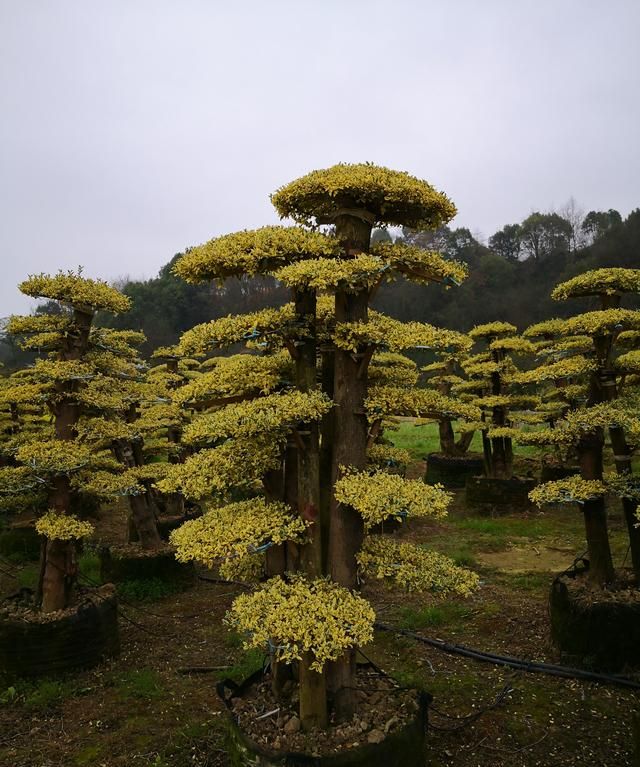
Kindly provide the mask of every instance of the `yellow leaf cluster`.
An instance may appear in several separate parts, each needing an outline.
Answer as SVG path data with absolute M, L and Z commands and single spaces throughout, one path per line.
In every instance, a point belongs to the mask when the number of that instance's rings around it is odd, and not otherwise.
M 224 495 L 232 486 L 244 487 L 255 484 L 268 470 L 276 468 L 279 464 L 284 440 L 262 435 L 251 440 L 238 440 L 227 442 L 214 448 L 203 450 L 187 458 L 183 464 L 170 465 L 164 478 L 157 483 L 158 490 L 167 493 L 181 493 L 188 499 L 199 500 L 209 495 Z
M 411 454 L 407 450 L 384 444 L 373 444 L 367 450 L 367 459 L 372 464 L 382 468 L 399 466 L 402 467 L 407 466 L 411 460 Z
M 557 318 L 554 318 L 537 323 L 529 327 L 523 331 L 523 336 L 530 338 L 536 338 L 536 337 L 552 339 L 559 334 L 564 325 L 565 320 Z
M 36 523 L 35 527 L 37 532 L 50 540 L 69 540 L 78 539 L 90 536 L 93 532 L 94 528 L 92 524 L 88 522 L 79 520 L 76 516 L 59 514 L 53 511 L 49 511 L 40 518 Z
M 393 352 L 399 352 L 407 349 L 418 348 L 468 350 L 472 343 L 464 334 L 418 322 L 402 322 L 377 312 L 371 311 L 367 322 L 352 322 L 336 323 L 334 341 L 337 348 L 355 352 L 372 345 Z
M 103 444 L 108 444 L 116 440 L 132 440 L 140 437 L 140 428 L 138 422 L 128 423 L 120 419 L 111 419 L 104 417 L 95 417 L 93 418 L 84 418 L 80 420 L 76 428 L 79 439 L 84 442 Z
M 34 475 L 30 469 L 24 466 L 5 466 L 0 468 L 0 494 L 15 495 L 29 491 L 39 484 L 39 480 Z
M 581 504 L 587 501 L 594 500 L 602 496 L 606 491 L 606 485 L 598 480 L 586 480 L 577 475 L 571 477 L 542 484 L 533 489 L 529 494 L 529 499 L 538 506 L 551 503 L 561 503 L 576 502 Z
M 432 516 L 438 518 L 445 516 L 452 498 L 451 494 L 445 492 L 441 485 L 427 485 L 420 480 L 408 480 L 398 475 L 380 471 L 372 473 L 349 471 L 336 481 L 334 488 L 334 495 L 337 501 L 352 508 L 362 516 L 367 527 L 376 525 L 391 517 L 402 518 L 407 515 L 412 516 Z
M 34 315 L 14 315 L 9 317 L 5 330 L 12 335 L 19 335 L 35 333 L 55 332 L 64 333 L 73 329 L 74 325 L 71 317 L 67 314 L 38 314 Z
M 568 353 L 585 354 L 594 350 L 593 339 L 589 336 L 582 336 L 578 335 L 554 341 L 547 340 L 536 343 L 536 352 L 538 357 L 542 356 L 563 357 Z
M 448 557 L 410 543 L 400 543 L 388 537 L 380 536 L 367 536 L 363 546 L 357 557 L 358 565 L 363 576 L 389 580 L 411 591 L 431 591 L 442 595 L 452 593 L 463 596 L 468 596 L 476 590 L 479 584 L 479 578 L 477 574 L 456 564 Z
M 274 272 L 275 278 L 287 286 L 298 290 L 305 289 L 321 290 L 338 289 L 355 293 L 370 288 L 386 275 L 391 278 L 388 264 L 382 258 L 369 254 L 363 253 L 349 259 L 341 258 L 323 258 L 300 261 L 286 266 Z
M 304 543 L 307 525 L 301 518 L 293 515 L 290 506 L 284 503 L 267 501 L 259 497 L 250 500 L 233 503 L 209 510 L 202 517 L 189 521 L 171 533 L 170 541 L 176 548 L 176 558 L 182 562 L 194 561 L 210 568 L 220 559 L 245 557 L 271 545 L 275 545 L 288 541 Z
M 553 381 L 566 378 L 574 378 L 589 374 L 595 371 L 596 367 L 595 362 L 582 356 L 576 356 L 567 358 L 518 374 L 511 379 L 516 383 L 522 384 L 535 383 L 540 383 L 544 381 Z
M 605 475 L 604 480 L 609 491 L 615 494 L 619 497 L 629 499 L 635 501 L 640 501 L 640 477 L 634 475 L 629 472 L 625 472 L 620 474 L 616 474 L 610 473 Z
M 35 298 L 47 298 L 59 301 L 64 304 L 84 312 L 91 313 L 98 310 L 102 310 L 117 313 L 128 311 L 131 306 L 130 299 L 103 281 L 84 278 L 78 273 L 71 271 L 65 273 L 61 271 L 54 276 L 43 274 L 33 275 L 19 285 L 19 289 L 25 294 Z
M 627 373 L 640 373 L 640 350 L 632 350 L 618 357 L 615 361 L 616 368 Z
M 368 369 L 368 380 L 371 385 L 384 385 L 408 387 L 414 387 L 417 383 L 419 376 L 415 364 L 413 368 L 403 365 L 378 364 L 378 360 L 374 358 Z
M 518 437 L 520 433 L 520 430 L 512 427 L 503 426 L 501 427 L 493 427 L 489 428 L 487 435 L 490 439 L 513 439 Z
M 400 387 L 388 386 L 374 386 L 369 391 L 365 404 L 370 420 L 385 415 L 408 416 L 438 419 L 443 417 L 458 418 L 469 420 L 478 420 L 481 414 L 480 409 L 475 405 L 462 402 L 430 389 L 416 389 L 408 390 Z
M 189 249 L 175 264 L 174 271 L 178 276 L 192 283 L 215 279 L 223 279 L 230 276 L 253 275 L 271 272 L 292 262 L 304 259 L 335 256 L 339 251 L 339 243 L 331 237 L 316 231 L 312 231 L 299 227 L 268 226 L 255 230 L 245 230 L 215 238 L 202 245 Z
M 249 584 L 256 584 L 262 579 L 265 573 L 265 557 L 264 553 L 258 553 L 245 556 L 238 558 L 231 558 L 221 561 L 218 567 L 218 571 L 221 578 L 230 581 L 238 581 Z
M 456 208 L 444 194 L 435 190 L 431 185 L 408 174 L 365 163 L 361 164 L 339 164 L 326 169 L 314 171 L 280 188 L 270 198 L 281 218 L 289 217 L 301 224 L 325 223 L 332 220 L 344 209 L 365 211 L 370 215 L 372 225 L 388 224 L 423 229 L 434 229 L 446 223 L 456 215 Z
M 562 335 L 581 335 L 598 336 L 611 334 L 623 330 L 640 329 L 640 312 L 627 309 L 606 309 L 582 314 L 565 320 L 562 326 L 558 332 Z
M 599 295 L 611 295 L 624 292 L 640 292 L 640 269 L 616 268 L 602 268 L 588 271 L 558 285 L 552 290 L 551 297 L 555 300 L 565 300 L 572 297 Z
M 467 334 L 474 340 L 481 339 L 491 339 L 506 335 L 511 335 L 517 331 L 517 329 L 513 324 L 497 321 L 496 322 L 488 323 L 476 326 Z
M 39 473 L 57 475 L 68 474 L 75 471 L 88 464 L 91 460 L 91 452 L 87 447 L 72 441 L 54 439 L 54 440 L 35 441 L 24 445 L 17 450 L 16 457 L 19 462 L 29 467 L 35 472 Z
M 617 337 L 616 341 L 618 345 L 627 348 L 634 348 L 640 345 L 640 330 L 630 330 L 621 332 Z
M 532 354 L 537 350 L 532 342 L 524 338 L 515 336 L 497 338 L 491 342 L 489 348 L 493 351 L 499 351 L 508 352 L 521 355 Z
M 130 358 L 136 358 L 138 354 L 136 347 L 144 343 L 146 339 L 145 335 L 142 331 L 124 330 L 117 330 L 101 327 L 91 328 L 90 337 L 90 344 L 92 347 L 110 351 L 121 357 Z
M 196 417 L 184 430 L 183 439 L 184 444 L 213 443 L 230 438 L 250 439 L 259 434 L 287 433 L 299 423 L 319 420 L 332 408 L 333 402 L 320 391 L 303 392 L 295 390 L 289 392 L 272 394 L 258 399 L 231 404 L 219 410 Z
M 336 660 L 353 647 L 367 645 L 372 639 L 375 614 L 368 602 L 358 595 L 331 581 L 322 579 L 309 582 L 298 576 L 292 576 L 286 581 L 279 577 L 273 578 L 252 594 L 243 594 L 236 598 L 225 620 L 233 628 L 246 636 L 244 648 L 273 649 L 277 658 L 286 663 L 301 659 L 306 652 L 313 656 L 312 668 L 320 673 L 327 661 Z
M 441 254 L 408 244 L 400 242 L 396 243 L 378 243 L 372 247 L 371 252 L 388 262 L 390 268 L 399 272 L 409 279 L 419 282 L 447 282 L 457 285 L 464 281 L 468 275 L 468 270 L 465 264 L 457 261 L 444 258 Z
M 570 430 L 578 436 L 582 433 L 589 433 L 599 428 L 608 428 L 614 426 L 624 427 L 628 425 L 632 415 L 620 401 L 602 403 L 569 411 L 565 417 L 564 427 Z
M 243 315 L 232 315 L 193 327 L 182 335 L 179 344 L 180 352 L 185 355 L 194 354 L 206 354 L 213 349 L 279 332 L 289 328 L 295 319 L 295 313 L 293 304 L 287 304 L 277 309 L 269 308 Z
M 87 380 L 94 377 L 96 372 L 93 366 L 84 361 L 76 360 L 37 359 L 33 371 L 34 377 L 44 381 L 61 382 L 77 380 Z
M 269 394 L 287 380 L 291 381 L 293 376 L 293 366 L 290 354 L 286 352 L 280 352 L 272 355 L 260 356 L 245 354 L 214 358 L 215 366 L 196 379 L 187 383 L 175 392 L 174 401 L 180 404 L 243 395 Z

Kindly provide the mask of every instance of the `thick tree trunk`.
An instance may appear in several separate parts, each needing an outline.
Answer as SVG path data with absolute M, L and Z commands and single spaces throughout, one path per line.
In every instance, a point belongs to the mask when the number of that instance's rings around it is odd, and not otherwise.
M 287 444 L 285 453 L 284 466 L 284 500 L 290 506 L 293 513 L 298 513 L 298 446 L 292 441 Z M 299 545 L 290 541 L 285 544 L 286 556 L 286 565 L 285 569 L 290 572 L 294 572 L 300 569 L 300 549 Z
M 636 577 L 636 581 L 640 586 L 640 527 L 637 515 L 638 502 L 629 498 L 622 498 L 622 505 L 629 538 L 632 566 Z M 632 474 L 631 452 L 625 437 L 624 430 L 620 427 L 611 427 L 609 431 L 617 473 L 621 475 Z
M 592 501 L 588 501 L 583 504 L 583 509 L 589 561 L 590 563 L 589 576 L 592 582 L 602 587 L 614 579 L 614 571 L 608 533 L 605 503 L 603 497 Z M 601 428 L 595 433 L 586 436 L 579 442 L 578 449 L 579 461 L 582 478 L 586 480 L 602 480 L 602 462 L 603 436 Z
M 265 474 L 262 481 L 266 499 L 270 502 L 284 502 L 285 498 L 284 485 L 284 467 L 282 464 L 276 469 L 271 470 Z M 287 568 L 286 555 L 286 544 L 280 544 L 275 546 L 271 546 L 266 552 L 265 558 L 266 562 L 266 576 L 271 577 L 284 574 Z
M 301 430 L 302 443 L 298 450 L 298 513 L 308 524 L 308 542 L 300 548 L 300 567 L 312 581 L 323 574 L 322 526 L 320 519 L 320 459 L 319 430 L 317 422 L 304 424 Z M 311 324 L 304 342 L 296 347 L 297 352 L 295 360 L 297 390 L 308 392 L 317 389 L 316 340 L 316 291 L 294 291 L 294 300 L 297 318 L 302 321 L 311 319 Z M 314 657 L 307 653 L 302 658 L 299 665 L 300 717 L 303 729 L 325 728 L 328 720 L 325 676 L 309 669 Z
M 309 653 L 305 653 L 299 664 L 299 689 L 300 695 L 299 712 L 302 725 L 305 730 L 318 729 L 324 729 L 327 725 L 326 682 L 324 674 L 311 669 L 310 666 L 313 661 L 313 656 Z
M 361 361 L 349 352 L 336 349 L 334 392 L 335 410 L 336 410 L 332 475 L 332 487 L 339 477 L 343 466 L 363 470 L 366 465 L 367 423 L 364 406 L 367 390 L 366 373 L 358 376 Z M 329 562 L 330 574 L 335 581 L 348 588 L 355 588 L 357 584 L 357 567 L 355 558 L 362 544 L 364 528 L 361 516 L 351 508 L 341 505 L 333 497 L 331 505 L 329 552 Z M 336 299 L 336 321 L 367 321 L 367 295 L 361 294 L 337 294 Z
M 492 467 L 491 476 L 504 479 L 510 479 L 512 475 L 512 451 L 505 438 L 491 438 L 492 450 Z M 503 427 L 506 423 L 506 409 L 502 406 L 492 408 L 492 425 L 495 427 Z M 491 391 L 493 396 L 504 395 L 500 371 L 491 374 Z M 493 361 L 498 363 L 502 361 L 504 355 L 499 351 L 493 351 L 492 354 Z
M 41 556 L 45 560 L 41 563 L 42 579 L 42 597 L 41 610 L 46 613 L 64 609 L 72 604 L 74 599 L 77 576 L 77 567 L 76 544 L 75 540 L 67 541 L 55 539 L 47 539 L 41 551 Z M 63 475 L 55 478 L 50 498 L 50 504 L 57 514 L 67 514 L 70 507 L 70 482 L 68 477 Z
M 309 523 L 308 532 L 309 542 L 301 548 L 301 567 L 310 578 L 316 578 L 322 575 L 322 531 L 320 521 L 320 461 L 319 430 L 317 422 L 304 424 L 301 430 L 302 444 L 298 451 L 298 511 L 300 516 Z M 294 291 L 296 315 L 299 320 L 311 318 L 311 326 L 302 344 L 296 347 L 297 355 L 295 360 L 296 386 L 301 392 L 310 392 L 317 389 L 316 345 L 315 333 L 316 299 L 315 291 Z
M 488 436 L 487 431 L 483 429 L 481 433 L 482 437 L 483 452 L 484 472 L 486 477 L 492 477 L 492 453 L 491 442 Z
M 638 523 L 637 511 L 638 503 L 630 498 L 622 498 L 622 505 L 629 538 L 632 565 L 637 582 L 640 586 L 640 527 Z M 633 475 L 631 451 L 627 443 L 623 427 L 616 426 L 609 429 L 609 433 L 614 456 L 614 460 L 617 473 L 621 475 Z M 600 374 L 600 388 L 606 401 L 614 401 L 618 395 L 615 372 L 606 370 Z
M 458 440 L 455 445 L 456 455 L 465 455 L 468 451 L 473 439 L 475 432 L 471 431 L 467 431 L 462 434 Z
M 147 502 L 146 493 L 141 495 L 129 496 L 129 500 L 133 523 L 141 546 L 144 550 L 152 550 L 162 546 L 162 540 L 158 530 L 156 519 L 151 508 Z
M 444 419 L 439 421 L 439 439 L 441 452 L 446 455 L 451 456 L 456 454 L 456 448 L 455 437 L 452 423 L 450 419 Z
M 148 493 L 138 495 L 132 495 L 128 497 L 132 523 L 139 542 L 144 549 L 151 550 L 158 548 L 163 544 L 158 531 L 156 517 L 152 507 L 149 503 Z M 139 465 L 136 455 L 137 449 L 134 443 L 122 440 L 118 440 L 113 443 L 112 448 L 117 460 L 121 462 L 125 468 L 133 468 Z M 129 542 L 132 541 L 131 526 L 129 526 Z M 140 448 L 138 459 L 142 457 Z
M 41 610 L 46 613 L 64 609 L 72 604 L 75 594 L 77 571 L 76 540 L 64 541 L 48 539 L 41 549 L 41 558 L 40 566 L 42 595 Z M 59 400 L 53 410 L 54 418 L 54 428 L 56 439 L 66 441 L 73 440 L 76 436 L 76 426 L 80 413 L 80 408 L 74 396 L 79 384 L 74 381 L 66 381 L 56 385 Z M 62 361 L 76 361 L 81 359 L 87 350 L 93 314 L 75 310 L 73 314 L 74 332 L 67 335 L 60 356 Z M 64 475 L 54 478 L 53 485 L 50 494 L 50 506 L 60 515 L 70 514 L 71 505 L 71 489 L 69 477 Z
M 47 540 L 44 550 L 45 561 L 42 582 L 42 612 L 47 613 L 65 609 L 73 604 L 78 571 L 75 541 Z
M 332 463 L 334 439 L 335 414 L 333 409 L 323 417 L 320 427 L 321 434 L 320 451 L 320 519 L 322 530 L 322 542 L 323 572 L 328 572 L 328 550 L 330 519 L 330 511 L 332 495 Z M 321 357 L 321 384 L 322 390 L 329 398 L 334 399 L 334 351 L 323 351 Z
M 367 393 L 367 368 L 361 364 L 362 357 L 336 348 L 335 355 L 334 391 L 335 413 L 332 470 L 332 487 L 339 477 L 343 466 L 362 470 L 366 467 L 367 425 L 364 403 Z M 357 587 L 357 569 L 356 556 L 362 545 L 364 530 L 362 517 L 351 508 L 341 505 L 332 497 L 330 510 L 329 557 L 329 572 L 333 580 L 346 588 L 353 589 Z M 355 686 L 355 650 L 346 654 L 344 658 L 331 664 L 330 683 L 336 717 L 340 722 L 350 719 L 356 709 Z M 354 215 L 339 215 L 336 220 L 336 235 L 344 247 L 347 258 L 369 250 L 371 224 Z M 335 298 L 335 310 L 336 322 L 367 322 L 369 292 L 350 293 L 338 291 Z

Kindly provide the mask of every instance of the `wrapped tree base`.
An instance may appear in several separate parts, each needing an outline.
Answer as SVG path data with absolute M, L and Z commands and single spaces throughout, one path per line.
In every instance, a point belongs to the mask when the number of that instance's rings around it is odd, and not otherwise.
M 475 508 L 482 514 L 493 516 L 507 513 L 511 511 L 526 511 L 533 507 L 528 497 L 528 493 L 536 486 L 536 480 L 528 478 L 519 478 L 503 479 L 480 477 L 472 477 L 466 481 L 466 503 Z
M 217 685 L 218 693 L 227 707 L 229 719 L 228 747 L 232 766 L 240 767 L 422 767 L 425 763 L 425 741 L 431 696 L 425 693 L 398 688 L 378 670 L 369 666 L 359 667 L 358 676 L 372 675 L 369 680 L 382 680 L 391 687 L 388 693 L 377 691 L 371 693 L 387 699 L 391 696 L 390 718 L 385 723 L 372 721 L 365 704 L 359 715 L 339 728 L 330 727 L 324 730 L 301 733 L 298 717 L 264 700 L 264 686 L 269 684 L 262 671 L 257 672 L 239 685 L 227 680 Z M 243 705 L 252 705 L 254 694 L 266 712 L 273 708 L 272 714 L 261 719 L 264 734 L 246 730 L 244 723 L 247 719 L 242 713 Z M 376 699 L 371 706 L 381 708 L 384 704 Z M 360 698 L 366 696 L 364 683 Z M 378 716 L 387 716 L 378 711 Z
M 426 455 L 426 462 L 425 483 L 430 484 L 441 484 L 448 488 L 464 488 L 468 478 L 474 477 L 482 473 L 484 464 L 482 456 L 474 455 L 465 455 L 457 456 L 436 452 Z
M 605 590 L 590 586 L 588 579 L 588 569 L 583 568 L 558 576 L 553 583 L 550 596 L 551 635 L 554 643 L 561 653 L 561 662 L 603 672 L 619 672 L 627 668 L 640 668 L 640 596 L 631 572 L 617 572 L 618 583 L 610 589 Z
M 100 556 L 101 565 L 100 570 L 102 581 L 110 583 L 121 583 L 127 581 L 133 581 L 157 579 L 164 581 L 184 581 L 186 586 L 194 577 L 195 571 L 192 564 L 184 564 L 176 561 L 174 548 L 166 545 L 159 549 L 147 550 L 142 548 L 136 543 L 127 545 L 100 549 Z
M 117 601 L 114 589 L 110 584 L 96 589 L 81 589 L 76 606 L 58 612 L 45 614 L 32 610 L 33 593 L 25 588 L 0 603 L 0 678 L 7 682 L 17 679 L 53 676 L 67 671 L 93 667 L 105 658 L 117 656 L 120 650 L 118 626 Z

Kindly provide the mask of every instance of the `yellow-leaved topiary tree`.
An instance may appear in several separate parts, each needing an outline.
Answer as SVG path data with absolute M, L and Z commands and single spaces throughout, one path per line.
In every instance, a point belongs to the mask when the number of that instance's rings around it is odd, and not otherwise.
M 386 519 L 445 512 L 450 499 L 445 491 L 380 470 L 393 461 L 378 440 L 385 419 L 395 414 L 437 418 L 444 412 L 469 419 L 479 418 L 479 410 L 437 392 L 416 389 L 410 362 L 398 355 L 413 348 L 455 349 L 469 346 L 465 336 L 421 323 L 402 323 L 368 309 L 371 298 L 381 282 L 403 276 L 421 282 L 457 283 L 464 278 L 466 268 L 435 253 L 404 245 L 370 245 L 373 226 L 393 224 L 433 229 L 451 219 L 456 209 L 446 196 L 410 175 L 366 164 L 337 166 L 312 173 L 278 190 L 271 198 L 280 216 L 293 218 L 298 227 L 270 227 L 223 236 L 191 249 L 175 263 L 176 273 L 191 282 L 270 273 L 292 290 L 292 301 L 283 307 L 215 320 L 185 332 L 178 346 L 183 354 L 198 355 L 243 342 L 251 353 L 206 360 L 200 376 L 175 391 L 175 399 L 198 411 L 182 436 L 193 451 L 182 464 L 172 466 L 158 487 L 209 503 L 204 517 L 187 523 L 171 536 L 181 559 L 241 569 L 266 552 L 267 583 L 235 601 L 227 621 L 246 636 L 246 645 L 271 648 L 272 684 L 277 695 L 291 661 L 298 661 L 299 711 L 304 729 L 327 726 L 329 706 L 339 720 L 352 716 L 357 703 L 354 691 L 355 649 L 372 638 L 374 611 L 358 593 L 360 577 L 392 578 L 406 587 L 468 593 L 477 583 L 476 576 L 435 555 L 428 557 L 407 543 L 403 548 L 369 532 Z
M 130 348 L 124 335 L 114 331 L 92 332 L 92 322 L 97 311 L 123 312 L 129 308 L 129 299 L 104 282 L 83 278 L 80 273 L 60 273 L 53 275 L 34 275 L 19 286 L 25 295 L 59 302 L 60 314 L 10 318 L 8 331 L 20 337 L 22 347 L 43 351 L 45 356 L 21 376 L 13 376 L 1 395 L 6 402 L 35 402 L 52 417 L 52 424 L 41 423 L 39 428 L 17 429 L 9 465 L 0 469 L 0 495 L 39 497 L 35 504 L 41 514 L 35 525 L 44 541 L 41 551 L 37 601 L 44 614 L 62 610 L 74 604 L 77 582 L 77 542 L 93 532 L 93 525 L 83 517 L 82 494 L 100 496 L 90 485 L 97 472 L 104 472 L 116 482 L 124 467 L 112 455 L 83 441 L 79 432 L 83 417 L 99 408 L 91 393 L 97 390 L 110 391 L 112 398 L 117 381 L 136 371 L 128 358 Z

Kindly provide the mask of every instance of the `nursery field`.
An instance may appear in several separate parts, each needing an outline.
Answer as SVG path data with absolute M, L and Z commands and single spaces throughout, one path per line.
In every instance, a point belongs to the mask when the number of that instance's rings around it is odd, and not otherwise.
M 222 618 L 242 585 L 217 581 L 215 573 L 203 571 L 186 590 L 154 581 L 122 583 L 121 656 L 95 669 L 53 680 L 23 683 L 0 689 L 0 766 L 5 767 L 122 767 L 208 767 L 228 765 L 223 708 L 214 687 L 224 677 L 241 680 L 263 663 L 262 654 L 242 650 L 240 638 L 223 627 Z M 568 766 L 582 763 L 605 767 L 632 765 L 631 717 L 638 707 L 637 694 L 619 688 L 508 669 L 448 654 L 390 631 L 377 631 L 374 643 L 363 649 L 368 657 L 402 684 L 421 688 L 433 694 L 428 740 L 428 764 L 434 767 Z M 558 507 L 484 518 L 468 510 L 460 491 L 445 522 L 418 518 L 402 536 L 415 543 L 425 543 L 481 574 L 481 588 L 470 597 L 439 600 L 429 595 L 412 595 L 368 582 L 363 585 L 381 623 L 426 637 L 532 661 L 559 661 L 550 643 L 547 598 L 552 575 L 565 569 L 586 547 L 580 514 L 572 508 Z M 423 455 L 435 447 L 433 426 L 418 427 L 406 421 L 394 435 L 394 442 L 413 451 L 409 476 L 419 476 L 424 470 Z M 10 557 L 0 561 L 0 585 L 3 594 L 34 582 L 35 566 Z M 91 545 L 111 542 L 125 523 L 125 510 L 117 506 L 104 509 Z M 624 561 L 627 545 L 620 511 L 613 503 L 610 522 L 612 544 L 616 565 Z M 85 582 L 98 579 L 97 556 L 87 546 L 81 562 Z M 360 730 L 354 726 L 353 744 L 359 743 Z M 534 459 L 521 452 L 522 467 Z

